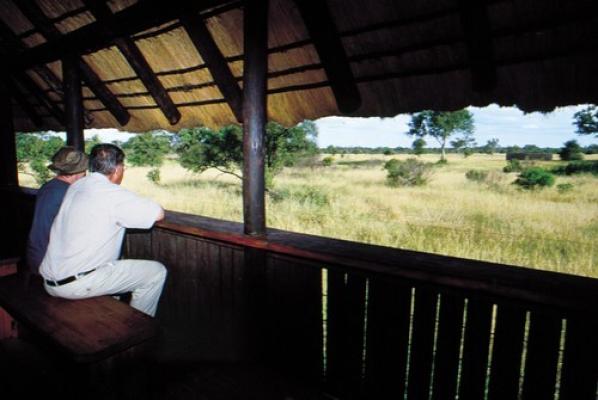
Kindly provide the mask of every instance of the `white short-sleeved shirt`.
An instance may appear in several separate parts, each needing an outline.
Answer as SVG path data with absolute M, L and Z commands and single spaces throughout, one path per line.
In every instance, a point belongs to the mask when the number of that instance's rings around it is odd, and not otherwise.
M 51 229 L 48 248 L 40 267 L 40 273 L 45 279 L 58 280 L 86 271 L 118 259 L 124 234 L 126 228 L 148 229 L 153 225 L 161 210 L 160 205 L 149 199 L 141 197 L 109 181 L 107 177 L 99 173 L 93 173 L 70 185 Z

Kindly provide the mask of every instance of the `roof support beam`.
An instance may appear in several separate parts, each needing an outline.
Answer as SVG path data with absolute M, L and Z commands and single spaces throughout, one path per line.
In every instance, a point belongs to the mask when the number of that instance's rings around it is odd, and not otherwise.
M 484 92 L 493 90 L 496 86 L 497 80 L 496 66 L 494 60 L 492 34 L 489 20 L 487 12 L 487 6 L 485 2 L 476 0 L 459 0 L 461 22 L 465 36 L 466 43 L 469 56 L 473 91 Z
M 67 144 L 80 151 L 84 151 L 84 136 L 83 132 L 84 126 L 83 109 L 79 63 L 79 57 L 75 55 L 65 57 L 62 61 L 65 105 L 65 120 Z
M 119 101 L 108 89 L 98 76 L 84 60 L 80 57 L 79 61 L 81 74 L 86 83 L 96 96 L 105 106 L 118 122 L 122 126 L 126 125 L 130 118 L 129 113 Z M 62 35 L 50 20 L 33 0 L 22 0 L 15 3 L 32 24 L 37 28 L 45 38 L 51 41 L 56 41 L 61 39 Z
M 268 60 L 267 53 L 268 21 L 268 0 L 249 0 L 245 3 L 244 14 L 244 78 L 243 101 L 243 152 L 244 156 L 243 167 L 243 192 L 244 230 L 245 234 L 256 236 L 266 236 L 265 211 L 265 127 L 267 119 L 267 78 Z
M 182 16 L 180 20 L 192 41 L 195 47 L 201 56 L 213 77 L 214 81 L 229 105 L 238 122 L 243 122 L 243 98 L 241 90 L 224 57 L 218 48 L 202 17 L 196 14 Z
M 15 134 L 13 124 L 11 97 L 7 86 L 4 82 L 0 82 L 0 171 L 0 186 L 18 186 L 18 176 L 16 150 Z
M 325 1 L 294 0 L 302 16 L 303 21 L 312 40 L 328 78 L 339 109 L 343 113 L 347 114 L 355 111 L 361 106 L 361 97 L 353 76 L 343 45 L 329 9 Z
M 160 81 L 151 69 L 147 61 L 133 40 L 124 36 L 113 39 L 115 44 L 146 87 L 155 101 L 158 105 L 170 124 L 174 125 L 180 120 L 181 115 Z M 98 22 L 109 21 L 114 19 L 114 15 L 103 0 L 84 0 L 85 4 L 94 16 Z

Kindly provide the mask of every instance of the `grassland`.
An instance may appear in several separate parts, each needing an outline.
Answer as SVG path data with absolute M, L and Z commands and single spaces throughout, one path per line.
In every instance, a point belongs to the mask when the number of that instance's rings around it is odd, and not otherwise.
M 436 169 L 428 186 L 408 188 L 390 188 L 385 183 L 384 162 L 392 157 L 404 159 L 409 156 L 348 155 L 336 157 L 331 167 L 296 167 L 287 169 L 275 178 L 275 186 L 267 198 L 267 226 L 288 230 L 401 248 L 530 267 L 588 276 L 598 277 L 598 178 L 588 175 L 557 178 L 557 183 L 571 183 L 573 188 L 563 193 L 554 187 L 538 191 L 521 191 L 511 184 L 517 174 L 503 174 L 504 155 L 474 155 L 466 159 L 452 154 L 447 165 Z M 123 185 L 138 193 L 154 198 L 167 209 L 237 221 L 242 221 L 241 184 L 236 178 L 213 171 L 197 175 L 184 170 L 174 161 L 170 160 L 161 169 L 161 185 L 152 184 L 145 178 L 149 168 L 127 168 Z M 494 171 L 490 184 L 468 181 L 464 174 L 471 169 Z M 22 175 L 21 185 L 34 186 L 31 178 Z M 421 156 L 426 161 L 437 161 L 438 155 Z M 547 165 L 559 165 L 555 160 Z

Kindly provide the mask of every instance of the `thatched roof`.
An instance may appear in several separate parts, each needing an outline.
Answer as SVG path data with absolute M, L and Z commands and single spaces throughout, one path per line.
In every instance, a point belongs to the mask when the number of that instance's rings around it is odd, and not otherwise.
M 344 103 L 345 116 L 389 116 L 426 109 L 453 110 L 470 105 L 482 106 L 492 103 L 517 106 L 525 111 L 548 111 L 556 106 L 598 102 L 598 2 L 593 0 L 420 0 L 413 2 L 390 0 L 329 0 L 322 2 L 271 0 L 269 15 L 269 50 L 268 111 L 270 119 L 287 124 L 329 115 L 343 115 L 338 104 Z M 172 130 L 199 125 L 216 126 L 237 121 L 232 110 L 183 23 L 176 17 L 144 31 L 134 32 L 99 45 L 99 40 L 84 51 L 83 60 L 91 70 L 82 78 L 86 125 L 90 127 L 114 127 L 130 131 L 142 131 L 159 128 Z M 16 60 L 7 67 L 14 96 L 15 130 L 64 129 L 61 115 L 63 106 L 61 62 L 48 50 L 39 60 L 53 60 L 40 66 L 30 62 L 56 42 L 59 48 L 73 42 L 60 39 L 75 37 L 79 30 L 101 25 L 107 18 L 105 11 L 121 15 L 138 7 L 156 7 L 155 2 L 137 2 L 133 0 L 1 0 L 0 18 L 5 25 L 0 32 L 1 49 L 6 60 Z M 242 89 L 243 61 L 243 1 L 205 1 L 211 8 L 192 10 L 200 15 L 233 76 Z M 151 72 L 175 111 L 167 118 L 164 110 L 168 105 L 158 105 L 155 94 L 139 76 L 139 68 Z M 110 107 L 97 96 L 103 87 L 118 101 Z M 148 63 L 134 69 L 136 47 Z M 328 4 L 328 15 L 312 3 Z M 347 67 L 348 75 L 335 80 L 336 70 L 342 76 L 343 66 Z M 178 1 L 159 2 L 165 10 Z M 328 60 L 320 53 L 334 54 L 334 60 Z M 124 126 L 117 121 L 118 109 L 122 122 L 129 118 Z

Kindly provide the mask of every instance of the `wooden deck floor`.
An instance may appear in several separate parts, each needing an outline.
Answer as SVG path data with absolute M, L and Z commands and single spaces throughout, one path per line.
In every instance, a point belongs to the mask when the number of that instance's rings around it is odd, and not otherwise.
M 184 344 L 167 340 L 167 347 L 163 346 L 150 354 L 143 364 L 143 372 L 133 370 L 119 371 L 117 389 L 109 389 L 102 387 L 93 389 L 77 387 L 77 377 L 69 376 L 68 369 L 60 363 L 60 356 L 47 349 L 23 339 L 7 339 L 0 342 L 0 397 L 4 400 L 44 397 L 66 399 L 156 399 L 181 400 L 185 399 L 216 400 L 275 399 L 279 400 L 320 399 L 334 399 L 319 393 L 318 388 L 309 388 L 301 382 L 285 377 L 273 369 L 254 364 L 244 363 L 221 362 L 212 360 L 195 360 L 182 356 L 185 351 Z

